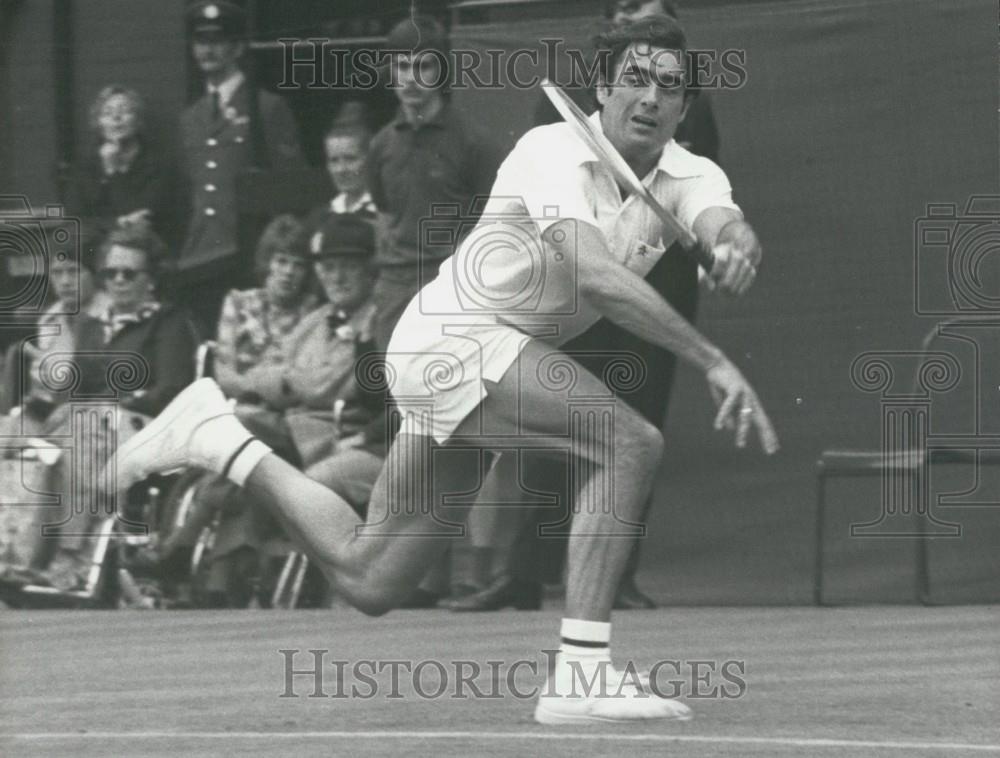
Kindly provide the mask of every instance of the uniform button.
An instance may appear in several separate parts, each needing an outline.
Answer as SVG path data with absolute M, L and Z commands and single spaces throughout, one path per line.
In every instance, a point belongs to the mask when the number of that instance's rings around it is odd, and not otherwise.
M 241 136 L 236 136 L 235 139 L 236 144 L 240 144 L 244 142 L 244 138 Z
M 215 215 L 216 213 L 215 209 L 211 207 L 206 207 L 204 211 L 205 215 L 210 217 Z
M 208 138 L 206 141 L 206 145 L 210 147 L 214 147 L 218 144 L 217 140 L 214 138 Z
M 205 164 L 207 168 L 212 169 L 216 169 L 217 165 L 216 161 L 212 160 L 208 160 Z
M 216 191 L 216 186 L 210 183 L 205 185 L 204 189 L 208 192 L 212 192 Z

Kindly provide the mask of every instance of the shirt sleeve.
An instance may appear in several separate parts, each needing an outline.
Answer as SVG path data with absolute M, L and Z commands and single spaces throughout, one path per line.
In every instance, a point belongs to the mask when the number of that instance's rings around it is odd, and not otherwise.
M 577 219 L 596 226 L 596 220 L 588 190 L 592 184 L 589 171 L 579 160 L 579 156 L 561 146 L 560 141 L 573 138 L 556 127 L 543 127 L 529 132 L 520 140 L 499 168 L 493 189 L 491 202 L 495 208 L 498 203 L 520 203 L 542 232 L 554 223 L 566 219 Z
M 707 167 L 704 174 L 684 180 L 676 207 L 675 214 L 683 226 L 689 230 L 693 230 L 695 220 L 705 210 L 712 207 L 724 207 L 740 211 L 739 206 L 733 201 L 731 185 L 725 173 L 716 165 L 705 159 L 703 164 Z

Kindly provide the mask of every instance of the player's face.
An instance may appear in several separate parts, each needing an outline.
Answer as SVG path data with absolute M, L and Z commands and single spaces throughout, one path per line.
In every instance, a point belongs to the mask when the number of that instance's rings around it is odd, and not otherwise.
M 361 305 L 369 296 L 374 280 L 372 268 L 366 259 L 352 256 L 330 256 L 318 260 L 315 265 L 315 271 L 328 300 L 335 308 L 350 311 Z
M 607 137 L 627 160 L 658 153 L 673 136 L 686 111 L 683 59 L 677 52 L 640 43 L 636 43 L 627 48 L 616 68 L 612 83 L 598 87 L 597 96 L 602 106 L 602 127 Z
M 152 287 L 152 279 L 148 270 L 146 256 L 143 251 L 117 245 L 112 245 L 106 255 L 101 271 L 105 288 L 112 301 L 113 308 L 118 312 L 131 312 L 150 298 Z
M 612 19 L 614 24 L 618 25 L 642 19 L 650 16 L 665 13 L 660 0 L 620 0 L 615 3 Z
M 277 302 L 286 302 L 298 296 L 303 285 L 307 271 L 306 261 L 299 257 L 280 250 L 273 254 L 268 265 L 268 273 L 265 283 L 265 287 L 271 298 Z
M 418 108 L 433 99 L 439 96 L 441 83 L 441 67 L 437 56 L 429 52 L 423 52 L 412 55 L 400 55 L 392 57 L 392 82 L 395 86 L 396 95 L 403 105 Z
M 345 136 L 327 138 L 325 142 L 326 164 L 328 172 L 337 190 L 350 194 L 361 193 L 364 188 L 364 173 L 365 155 L 359 140 L 353 137 Z
M 105 101 L 98 115 L 98 122 L 103 139 L 108 142 L 117 142 L 134 137 L 138 128 L 138 115 L 133 103 L 124 95 L 118 94 L 112 96 Z
M 243 51 L 242 43 L 230 40 L 195 39 L 192 45 L 192 55 L 202 73 L 208 76 L 225 74 L 236 68 L 239 59 Z

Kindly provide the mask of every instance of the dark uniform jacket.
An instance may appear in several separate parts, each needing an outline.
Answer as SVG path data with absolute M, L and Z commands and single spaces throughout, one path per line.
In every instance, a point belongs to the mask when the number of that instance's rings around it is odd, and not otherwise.
M 249 88 L 245 80 L 222 107 L 218 118 L 214 118 L 212 98 L 207 93 L 185 110 L 180 120 L 184 155 L 184 170 L 190 195 L 191 215 L 187 236 L 179 261 L 183 281 L 211 278 L 221 262 L 230 262 L 237 251 L 237 178 L 254 164 L 255 141 L 259 143 L 263 153 L 256 162 L 263 167 L 295 168 L 303 164 L 295 124 L 290 110 L 279 96 L 261 89 L 257 94 L 257 110 L 260 121 L 260 140 L 254 139 L 251 127 L 252 106 Z

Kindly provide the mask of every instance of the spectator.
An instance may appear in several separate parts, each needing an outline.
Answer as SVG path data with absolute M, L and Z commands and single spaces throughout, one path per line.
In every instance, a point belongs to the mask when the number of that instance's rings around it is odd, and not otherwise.
M 75 331 L 75 361 L 79 380 L 72 392 L 82 397 L 101 397 L 113 392 L 117 407 L 117 440 L 122 441 L 160 411 L 194 378 L 195 332 L 185 312 L 156 298 L 156 284 L 166 245 L 151 232 L 132 228 L 113 231 L 100 246 L 98 271 L 107 292 L 109 304 L 99 317 L 82 317 Z M 82 582 L 89 567 L 87 535 L 98 519 L 89 507 L 95 496 L 89 472 L 101 470 L 113 450 L 107 446 L 107 434 L 100 428 L 75 430 L 72 403 L 63 403 L 48 417 L 45 431 L 50 437 L 73 437 L 79 444 L 81 431 L 93 436 L 86 441 L 90 450 L 77 450 L 72 459 L 72 471 L 63 456 L 55 462 L 53 474 L 56 492 L 63 493 L 64 508 L 76 508 L 78 514 L 71 523 L 69 514 L 59 525 L 69 525 L 56 541 L 45 577 L 51 585 L 68 591 Z M 143 364 L 133 375 L 137 379 L 125 391 L 115 385 L 112 364 L 122 358 Z
M 95 315 L 107 305 L 106 296 L 95 287 L 92 255 L 57 257 L 50 262 L 48 275 L 49 285 L 57 299 L 39 318 L 37 336 L 10 346 L 4 363 L 3 384 L 0 392 L 0 436 L 11 442 L 19 439 L 26 444 L 44 432 L 46 420 L 56 407 L 58 394 L 42 380 L 41 367 L 61 353 L 68 357 L 73 352 L 76 323 L 84 314 Z M 0 564 L 0 581 L 11 580 L 15 585 L 34 581 L 34 577 L 22 573 L 38 552 L 40 533 L 38 508 L 7 508 L 0 542 L 4 559 Z M 21 485 L 14 481 L 0 481 L 0 500 L 17 501 L 19 486 L 29 486 L 33 474 L 23 470 L 22 477 L 27 477 Z M 47 477 L 49 472 L 37 467 L 35 472 Z M 10 447 L 4 455 L 16 455 L 16 449 Z M 76 245 L 76 251 L 87 250 L 86 246 Z
M 51 389 L 42 382 L 38 369 L 45 356 L 56 353 L 73 353 L 76 321 L 83 315 L 96 316 L 108 307 L 107 295 L 96 287 L 93 270 L 94 262 L 85 245 L 81 244 L 77 246 L 79 256 L 56 258 L 49 263 L 48 280 L 57 300 L 38 318 L 39 333 L 34 339 L 9 347 L 4 365 L 3 384 L 0 390 L 0 413 L 7 414 L 12 412 L 20 419 L 16 424 L 13 418 L 0 419 L 6 434 L 21 434 L 32 435 L 40 433 L 41 426 L 53 408 L 56 398 Z
M 324 145 L 327 170 L 337 194 L 332 199 L 329 210 L 335 213 L 355 213 L 375 219 L 376 209 L 367 185 L 367 178 L 364 170 L 369 148 L 370 136 L 367 131 L 359 127 L 342 127 L 334 126 L 325 134 Z
M 240 402 L 235 411 L 243 423 L 294 465 L 303 467 L 347 499 L 362 512 L 382 464 L 378 452 L 384 400 L 358 386 L 355 375 L 356 359 L 375 348 L 372 343 L 374 308 L 370 298 L 373 281 L 371 258 L 375 247 L 372 225 L 353 215 L 328 214 L 308 243 L 315 270 L 328 302 L 302 319 L 286 340 L 282 362 L 259 366 L 253 372 L 255 404 Z M 229 482 L 213 475 L 200 485 L 198 525 L 207 523 L 216 510 L 223 510 L 214 545 L 207 589 L 215 605 L 241 606 L 250 602 L 256 578 L 263 573 L 265 587 L 270 581 L 266 557 L 270 542 L 282 532 L 272 518 Z M 171 551 L 178 540 L 173 538 L 166 547 Z M 190 526 L 184 530 L 188 536 L 198 527 Z
M 216 325 L 222 299 L 231 287 L 241 283 L 243 270 L 239 257 L 237 179 L 252 166 L 294 168 L 302 163 L 296 128 L 290 110 L 278 95 L 250 87 L 239 63 L 246 48 L 246 15 L 242 8 L 230 2 L 197 2 L 188 9 L 187 20 L 195 63 L 206 79 L 206 93 L 183 112 L 180 125 L 184 154 L 184 170 L 192 205 L 187 234 L 179 260 L 178 293 L 196 316 L 200 327 L 208 334 Z
M 173 172 L 160 154 L 152 148 L 145 134 L 146 108 L 137 91 L 115 84 L 103 87 L 90 107 L 90 124 L 96 137 L 93 148 L 85 155 L 74 173 L 68 205 L 69 212 L 80 217 L 89 234 L 99 240 L 116 228 L 136 228 L 141 231 L 153 231 L 172 246 L 179 244 L 178 217 L 178 184 Z
M 379 238 L 376 259 L 378 274 L 373 297 L 376 307 L 376 344 L 385 351 L 397 321 L 420 288 L 436 276 L 439 264 L 454 252 L 460 227 L 478 216 L 475 199 L 488 197 L 501 157 L 488 134 L 459 115 L 452 106 L 445 86 L 449 72 L 441 69 L 441 60 L 446 56 L 448 44 L 444 29 L 429 16 L 416 15 L 399 22 L 388 34 L 386 49 L 403 52 L 390 58 L 390 80 L 400 107 L 395 118 L 374 136 L 368 163 L 369 186 L 378 211 L 376 224 Z M 432 606 L 445 593 L 447 555 L 405 606 L 420 607 Z M 434 220 L 435 233 L 439 239 L 450 232 L 453 244 L 433 244 L 422 236 L 425 222 L 444 208 L 452 216 Z
M 263 232 L 256 251 L 255 270 L 261 286 L 253 289 L 229 291 L 224 302 L 218 328 L 214 367 L 215 377 L 227 396 L 238 398 L 260 397 L 260 389 L 256 383 L 260 368 L 277 365 L 283 359 L 284 342 L 305 315 L 317 307 L 319 300 L 309 291 L 310 271 L 303 238 L 305 229 L 292 215 L 282 215 L 273 220 Z
M 373 296 L 376 306 L 376 340 L 381 350 L 386 348 L 398 318 L 422 285 L 436 276 L 438 264 L 454 252 L 454 245 L 427 244 L 421 237 L 421 223 L 443 205 L 457 206 L 457 219 L 441 221 L 436 227 L 452 227 L 457 235 L 460 225 L 474 219 L 474 199 L 488 197 L 500 158 L 489 137 L 481 129 L 462 118 L 451 105 L 444 87 L 447 72 L 440 69 L 440 60 L 448 48 L 443 28 L 429 16 L 416 15 L 397 24 L 388 35 L 386 49 L 406 52 L 391 56 L 390 75 L 400 107 L 395 118 L 374 136 L 368 163 L 368 184 L 378 211 L 378 247 L 375 261 L 379 271 Z

